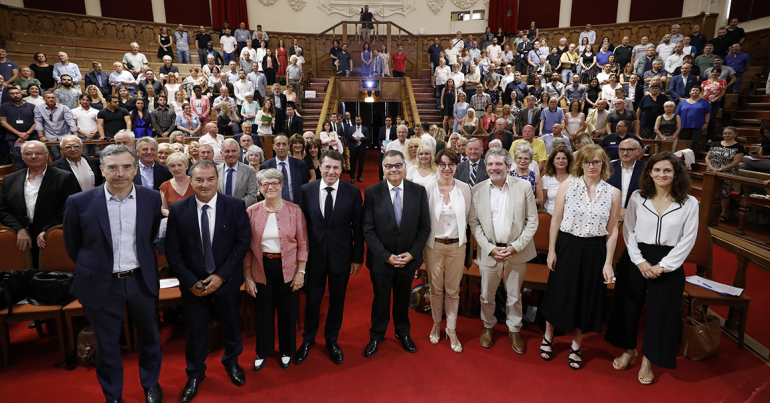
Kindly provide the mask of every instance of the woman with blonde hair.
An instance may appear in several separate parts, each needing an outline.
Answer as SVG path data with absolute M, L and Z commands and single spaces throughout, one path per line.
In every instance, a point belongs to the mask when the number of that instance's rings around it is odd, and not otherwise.
M 420 146 L 424 145 L 420 138 L 416 137 L 411 138 L 406 140 L 405 147 L 406 148 L 405 159 L 407 169 L 412 166 L 419 166 L 418 150 Z
M 183 113 L 183 106 L 186 102 L 185 100 L 185 96 L 183 91 L 177 91 L 174 95 L 174 100 L 170 101 L 169 106 L 173 109 L 177 116 Z
M 459 133 L 455 132 L 453 132 L 449 137 L 449 148 L 456 152 L 458 151 L 457 148 L 457 143 L 460 137 L 461 137 Z
M 442 149 L 446 147 L 446 135 L 445 131 L 441 128 L 434 124 L 429 128 L 429 134 L 433 137 L 436 142 L 436 153 Z
M 432 148 L 428 145 L 423 144 L 417 148 L 418 158 L 417 157 L 418 164 L 408 167 L 406 179 L 424 186 L 431 182 L 436 180 L 439 176 L 438 169 L 434 159 Z
M 167 159 L 170 154 L 174 153 L 174 149 L 172 144 L 168 143 L 160 143 L 157 148 L 157 155 L 156 159 L 158 163 L 165 166 L 167 163 Z
M 241 131 L 239 125 L 240 119 L 233 109 L 229 102 L 222 102 L 218 119 L 217 120 L 217 126 L 219 133 L 225 136 L 230 136 Z
M 105 101 L 99 88 L 95 85 L 89 85 L 86 89 L 86 93 L 89 97 L 91 102 L 90 106 L 95 109 L 99 110 L 103 109 L 106 105 Z
M 579 149 L 583 147 L 588 145 L 595 144 L 591 137 L 590 133 L 584 132 L 580 132 L 573 137 L 571 144 L 575 147 L 574 153 L 577 153 Z
M 464 137 L 469 138 L 474 135 L 478 133 L 485 133 L 479 120 L 475 115 L 475 110 L 472 108 L 468 108 L 466 116 L 461 120 L 460 129 Z
M 196 141 L 191 141 L 187 146 L 187 154 L 189 161 L 193 164 L 198 162 L 201 160 L 199 155 L 200 147 L 200 143 Z M 192 164 L 187 164 L 190 165 Z
M 192 188 L 190 177 L 186 174 L 189 167 L 189 161 L 186 154 L 176 152 L 169 155 L 166 159 L 166 164 L 173 177 L 160 185 L 159 189 L 162 203 L 161 210 L 162 214 L 167 217 L 169 212 L 169 206 L 175 202 L 191 196 L 195 193 Z

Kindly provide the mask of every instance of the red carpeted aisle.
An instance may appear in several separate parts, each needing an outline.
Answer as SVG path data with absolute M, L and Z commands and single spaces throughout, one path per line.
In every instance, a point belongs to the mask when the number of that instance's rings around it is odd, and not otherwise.
M 434 347 L 426 340 L 432 324 L 430 315 L 411 312 L 412 334 L 418 349 L 418 354 L 407 354 L 393 337 L 392 325 L 377 355 L 365 359 L 361 353 L 367 342 L 372 291 L 368 272 L 365 268 L 349 282 L 343 328 L 339 342 L 345 354 L 345 363 L 336 366 L 329 360 L 320 335 L 308 360 L 303 365 L 280 369 L 274 355 L 261 372 L 250 371 L 254 356 L 255 338 L 244 338 L 244 352 L 239 362 L 247 371 L 247 384 L 239 388 L 231 384 L 220 363 L 222 349 L 212 352 L 207 361 L 208 371 L 195 402 L 231 402 L 234 398 L 246 401 L 367 402 L 398 402 L 537 401 L 712 402 L 770 402 L 770 367 L 745 350 L 738 350 L 736 343 L 725 337 L 719 355 L 703 362 L 694 362 L 679 356 L 677 370 L 658 370 L 655 385 L 642 387 L 636 379 L 639 362 L 627 372 L 612 370 L 612 359 L 619 351 L 605 343 L 601 334 L 586 337 L 583 352 L 585 369 L 573 372 L 567 365 L 569 335 L 555 338 L 555 359 L 546 363 L 536 354 L 543 334 L 538 329 L 522 331 L 529 351 L 522 357 L 513 351 L 503 326 L 498 325 L 494 347 L 485 350 L 478 341 L 482 326 L 478 318 L 459 318 L 457 331 L 465 350 L 461 355 L 452 352 L 446 339 Z M 56 338 L 38 338 L 35 330 L 26 330 L 26 323 L 13 324 L 11 333 L 12 349 L 9 368 L 0 369 L 0 402 L 9 403 L 38 401 L 69 402 L 102 402 L 103 398 L 92 367 L 67 371 L 52 367 L 58 359 Z M 163 367 L 160 380 L 167 402 L 177 402 L 185 382 L 184 332 L 181 328 L 164 324 L 161 328 L 163 343 Z M 138 379 L 138 354 L 124 354 L 125 376 L 124 403 L 144 402 Z M 748 333 L 763 331 L 762 316 L 753 316 L 767 311 L 767 302 L 754 297 L 750 314 Z M 768 283 L 768 273 L 752 267 L 749 272 L 749 284 L 759 290 Z M 367 161 L 363 185 L 370 185 L 377 175 L 376 154 L 372 153 Z M 714 261 L 728 268 L 735 268 L 729 254 L 717 252 Z

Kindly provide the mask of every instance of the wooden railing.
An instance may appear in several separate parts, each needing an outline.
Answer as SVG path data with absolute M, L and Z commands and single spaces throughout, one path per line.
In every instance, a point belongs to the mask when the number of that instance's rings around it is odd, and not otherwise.
M 337 112 L 338 105 L 336 85 L 336 77 L 331 77 L 327 85 L 326 94 L 324 102 L 319 117 L 315 134 L 317 138 L 320 137 L 320 134 L 323 129 L 323 124 L 330 119 L 330 114 Z
M 405 119 L 409 122 L 412 122 L 412 127 L 415 127 L 421 123 L 413 91 L 411 82 L 411 78 L 407 77 L 405 79 L 405 84 L 402 90 L 402 108 Z
M 746 214 L 750 209 L 751 201 L 750 195 L 752 189 L 763 188 L 770 190 L 770 186 L 764 186 L 762 179 L 741 175 L 733 175 L 721 173 L 709 172 L 703 173 L 703 185 L 701 194 L 700 217 L 700 222 L 709 226 L 716 226 L 718 221 L 718 215 L 721 211 L 718 206 L 724 181 L 728 181 L 742 185 L 742 194 L 738 217 L 738 226 L 737 235 L 744 237 L 748 240 L 758 244 L 765 243 L 765 245 L 770 244 L 770 239 L 759 240 L 746 236 L 744 231 Z

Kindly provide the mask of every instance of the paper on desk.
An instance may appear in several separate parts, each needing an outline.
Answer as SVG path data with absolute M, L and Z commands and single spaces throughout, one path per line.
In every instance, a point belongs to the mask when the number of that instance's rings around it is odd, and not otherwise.
M 740 296 L 745 289 L 734 287 L 710 280 L 696 275 L 697 276 L 691 276 L 686 278 L 686 281 L 691 284 L 702 287 L 715 292 L 722 295 Z
M 161 279 L 159 280 L 160 284 L 160 288 L 171 288 L 178 287 L 180 283 L 178 279 L 176 278 L 172 278 L 168 279 Z

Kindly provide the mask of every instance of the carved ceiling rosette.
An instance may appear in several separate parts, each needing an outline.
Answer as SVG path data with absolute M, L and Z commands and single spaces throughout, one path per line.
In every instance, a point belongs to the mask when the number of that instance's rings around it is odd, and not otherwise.
M 259 0 L 262 4 L 266 6 L 270 6 L 276 3 L 278 1 L 276 0 Z
M 476 4 L 478 0 L 452 0 L 453 4 L 461 9 L 469 9 Z
M 302 0 L 288 0 L 290 7 L 296 12 L 298 12 L 302 10 L 305 6 L 306 5 L 306 1 Z
M 357 1 L 352 4 L 350 0 L 319 0 L 317 7 L 328 15 L 335 14 L 339 14 L 348 17 L 353 17 L 359 15 L 361 10 L 367 2 L 363 1 Z M 386 17 L 397 14 L 405 16 L 415 10 L 414 0 L 391 0 L 386 4 L 369 9 L 376 17 Z
M 435 14 L 438 14 L 443 7 L 445 3 L 445 0 L 427 0 L 427 4 L 429 9 Z

